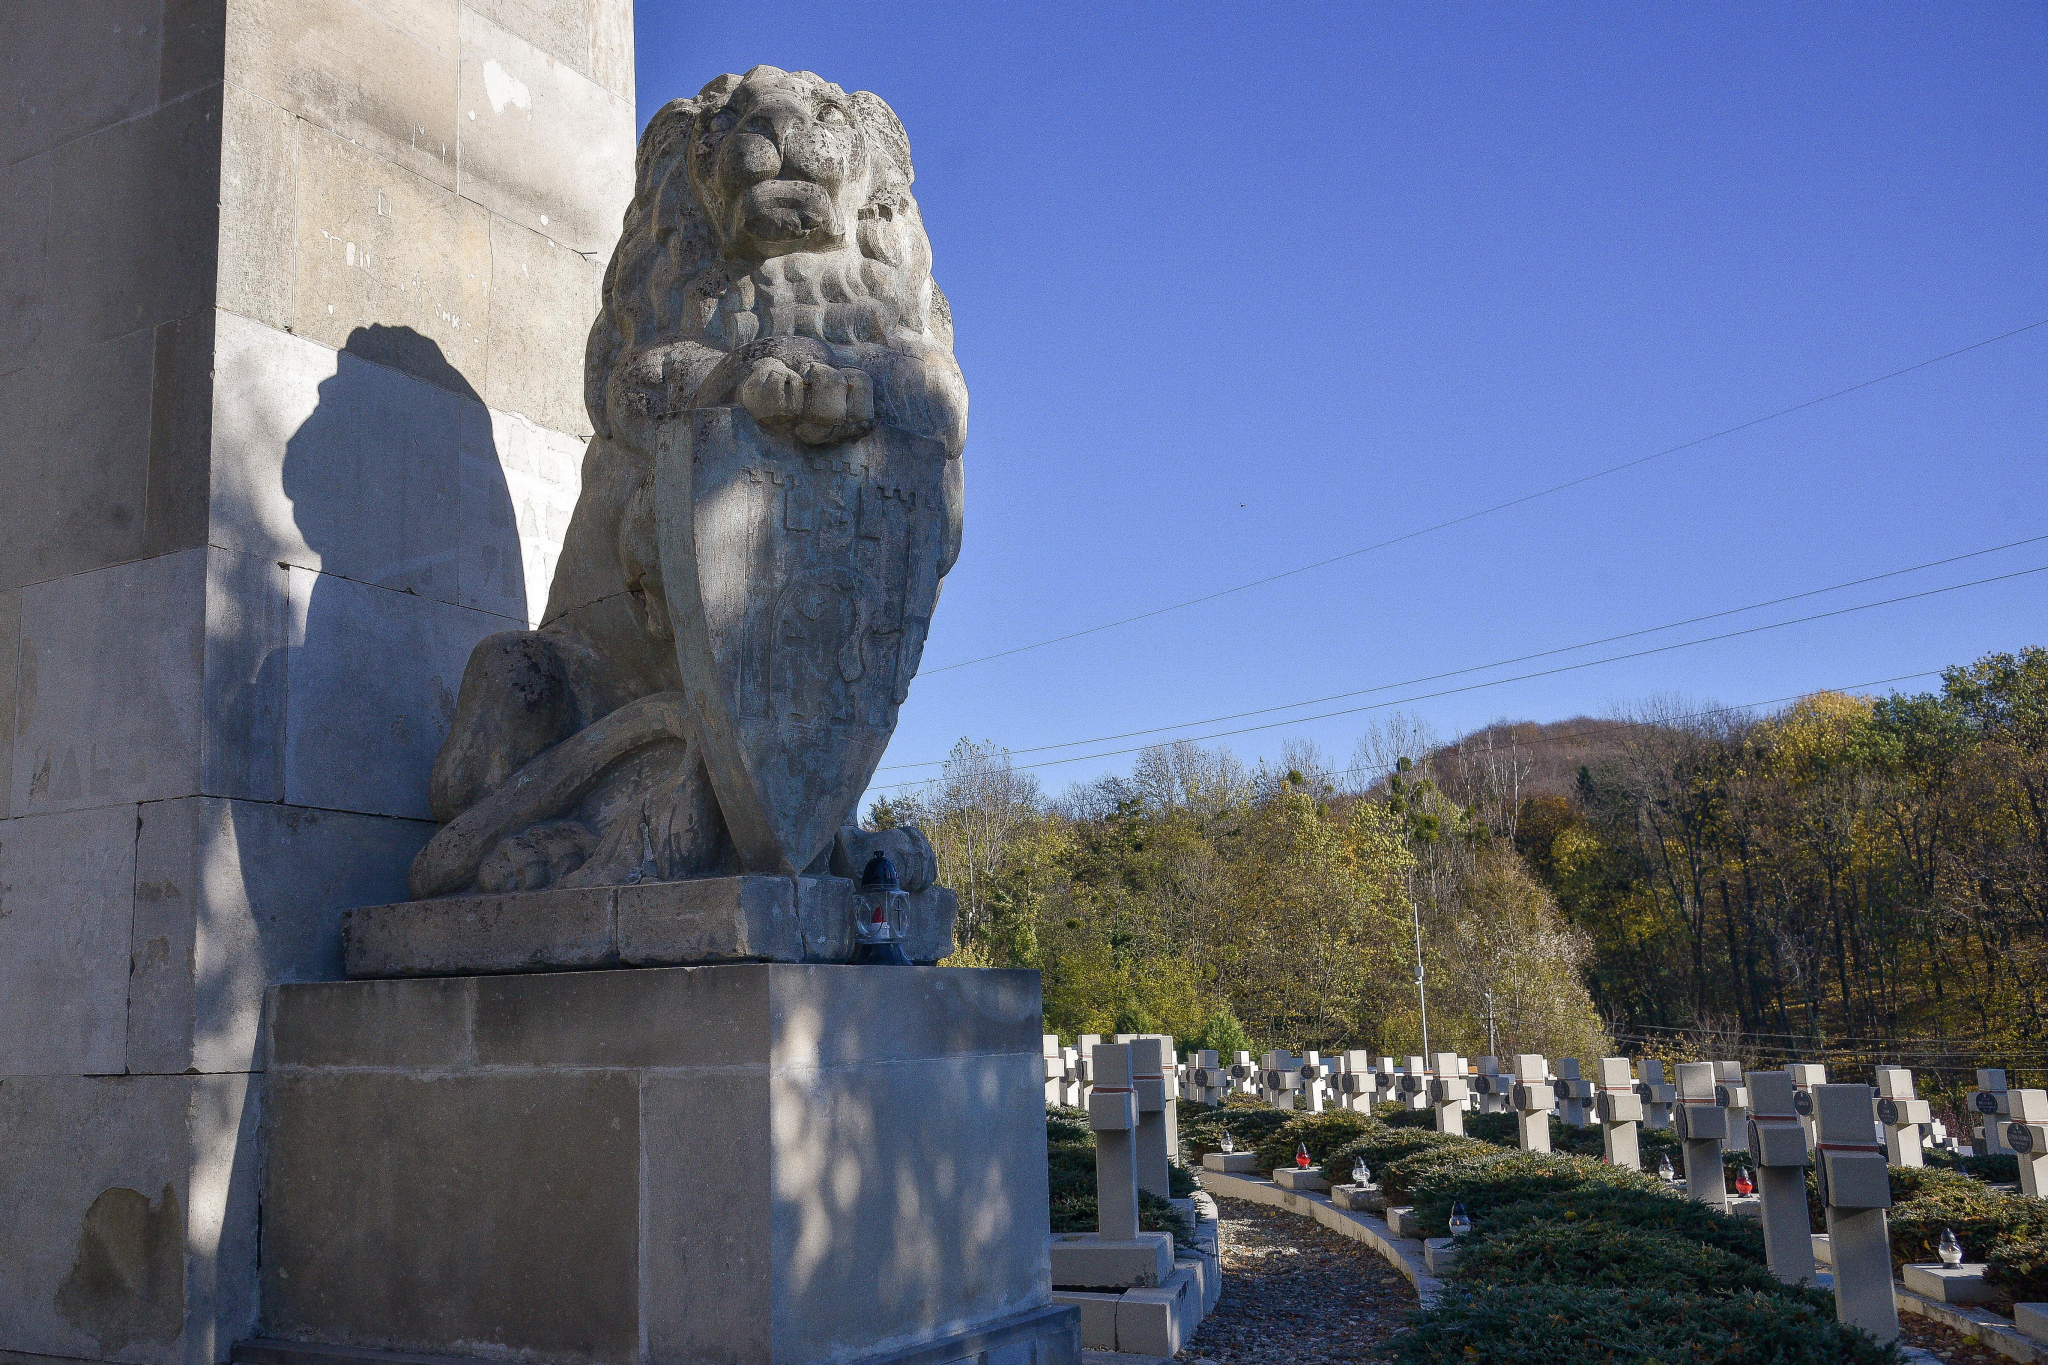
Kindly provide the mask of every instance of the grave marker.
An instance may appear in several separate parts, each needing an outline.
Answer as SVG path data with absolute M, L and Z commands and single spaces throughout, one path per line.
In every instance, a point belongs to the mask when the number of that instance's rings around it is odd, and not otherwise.
M 2048 1187 L 2048 1092 L 2039 1088 L 2007 1091 L 2011 1116 L 2004 1135 L 2008 1148 L 2016 1154 L 2021 1194 L 2030 1198 L 2042 1198 Z
M 1595 1098 L 1596 1115 L 1602 1127 L 1605 1158 L 1609 1164 L 1633 1170 L 1640 1169 L 1638 1126 L 1644 1112 L 1642 1100 L 1634 1091 L 1629 1060 L 1625 1057 L 1601 1058 L 1599 1090 Z
M 1728 1134 L 1726 1110 L 1717 1102 L 1714 1064 L 1710 1062 L 1683 1063 L 1678 1067 L 1676 1133 L 1682 1142 L 1688 1197 L 1723 1210 L 1727 1205 L 1727 1191 L 1721 1153 Z
M 1436 1074 L 1429 1082 L 1429 1101 L 1436 1111 L 1436 1126 L 1438 1132 L 1462 1135 L 1464 1110 L 1470 1093 L 1458 1056 L 1450 1053 L 1439 1053 L 1436 1057 Z
M 1516 1081 L 1511 1090 L 1510 1098 L 1517 1115 L 1517 1143 L 1520 1150 L 1532 1152 L 1550 1152 L 1549 1113 L 1554 1097 L 1547 1080 L 1548 1066 L 1545 1058 L 1537 1054 L 1521 1054 L 1516 1057 Z
M 1876 1068 L 1876 1118 L 1883 1130 L 1888 1164 L 1896 1166 L 1918 1168 L 1924 1165 L 1920 1124 L 1931 1122 L 1932 1117 L 1929 1102 L 1916 1098 L 1912 1073 L 1908 1068 Z
M 2001 1120 L 2010 1118 L 2006 1071 L 2000 1069 L 1980 1069 L 1976 1072 L 1978 1089 L 1970 1095 L 1970 1108 L 1978 1124 L 1976 1134 L 1978 1155 L 2002 1155 L 2011 1153 L 2001 1134 Z
M 1641 1077 L 1636 1086 L 1637 1095 L 1643 1100 L 1645 1108 L 1645 1126 L 1657 1130 L 1669 1130 L 1673 1125 L 1672 1111 L 1676 1100 L 1676 1087 L 1667 1081 L 1664 1063 L 1660 1059 L 1644 1058 L 1639 1064 Z
M 1824 1084 L 1812 1088 L 1820 1197 L 1826 1210 L 1838 1319 L 1869 1332 L 1882 1344 L 1897 1340 L 1899 1329 L 1885 1212 L 1891 1205 L 1888 1174 L 1873 1115 L 1873 1087 L 1860 1085 Z
M 1813 1280 L 1816 1274 L 1804 1174 L 1810 1160 L 1804 1130 L 1794 1106 L 1795 1087 L 1790 1073 L 1783 1071 L 1748 1072 L 1747 1081 L 1751 1102 L 1746 1138 L 1756 1174 L 1769 1269 L 1784 1283 L 1796 1284 Z
M 1162 1198 L 1170 1198 L 1168 1110 L 1172 1103 L 1165 1084 L 1164 1057 L 1169 1044 L 1157 1035 L 1134 1036 L 1127 1046 L 1131 1069 L 1131 1085 L 1136 1098 L 1138 1114 L 1135 1129 L 1135 1166 L 1139 1189 Z
M 1594 1088 L 1592 1082 L 1582 1077 L 1579 1060 L 1571 1058 L 1560 1058 L 1555 1063 L 1556 1078 L 1553 1084 L 1554 1094 L 1559 1104 L 1559 1116 L 1564 1123 L 1575 1127 L 1589 1126 Z
M 1804 1130 L 1809 1150 L 1813 1148 L 1817 1140 L 1816 1125 L 1813 1113 L 1812 1090 L 1826 1082 L 1825 1066 L 1818 1064 L 1793 1064 L 1787 1068 L 1795 1087 L 1794 1105 Z

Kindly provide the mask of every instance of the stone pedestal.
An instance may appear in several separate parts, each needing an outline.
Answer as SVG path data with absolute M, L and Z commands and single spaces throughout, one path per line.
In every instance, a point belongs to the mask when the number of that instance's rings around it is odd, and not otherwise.
M 250 1360 L 300 1344 L 560 1365 L 955 1361 L 1078 1362 L 1073 1312 L 1051 1307 L 1037 981 L 1035 972 L 763 964 L 294 985 L 273 991 L 262 1243 L 263 1335 Z
M 343 917 L 345 973 L 352 978 L 430 976 L 635 966 L 679 966 L 737 962 L 844 963 L 854 955 L 854 884 L 833 876 L 791 878 L 755 875 L 499 894 L 464 895 L 361 908 Z M 931 887 L 910 895 L 905 953 L 920 965 L 931 965 L 952 953 L 958 901 L 950 889 Z

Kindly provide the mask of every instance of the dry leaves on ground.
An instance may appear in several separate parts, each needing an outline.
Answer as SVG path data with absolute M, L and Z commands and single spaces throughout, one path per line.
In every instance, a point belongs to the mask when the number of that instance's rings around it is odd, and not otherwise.
M 1954 1329 L 1921 1316 L 1901 1312 L 1900 1317 L 1903 1342 L 1927 1350 L 1946 1365 L 2009 1365 L 2008 1358 L 1972 1337 L 1968 1342 Z
M 1231 1199 L 1218 1199 L 1225 1294 L 1177 1360 L 1222 1365 L 1335 1365 L 1376 1360 L 1379 1347 L 1402 1326 L 1417 1302 L 1413 1288 L 1377 1253 L 1304 1217 L 1262 1205 Z

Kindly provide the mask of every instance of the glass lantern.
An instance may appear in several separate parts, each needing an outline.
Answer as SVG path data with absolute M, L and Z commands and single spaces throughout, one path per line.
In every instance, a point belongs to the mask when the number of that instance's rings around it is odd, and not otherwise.
M 866 865 L 853 907 L 855 947 L 852 963 L 859 965 L 912 965 L 902 947 L 907 933 L 908 895 L 902 890 L 896 870 L 887 855 L 877 850 Z

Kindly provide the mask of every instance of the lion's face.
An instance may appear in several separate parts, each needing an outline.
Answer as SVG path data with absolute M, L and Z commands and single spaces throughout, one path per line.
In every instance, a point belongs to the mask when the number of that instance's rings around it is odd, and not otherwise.
M 839 88 L 808 74 L 757 68 L 735 87 L 722 107 L 700 111 L 691 149 L 691 173 L 723 255 L 730 259 L 763 260 L 795 252 L 827 252 L 847 246 L 859 214 L 869 195 L 872 161 L 851 101 Z

